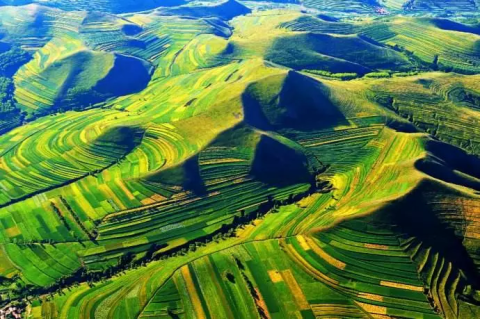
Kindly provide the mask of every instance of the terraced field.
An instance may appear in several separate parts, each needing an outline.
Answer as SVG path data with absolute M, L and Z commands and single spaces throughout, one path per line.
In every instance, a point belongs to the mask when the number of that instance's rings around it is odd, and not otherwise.
M 146 0 L 131 10 L 131 3 L 50 1 L 44 5 L 9 6 L 0 8 L 0 221 L 0 307 L 15 306 L 28 318 L 474 318 L 480 316 L 480 158 L 480 104 L 478 36 L 475 17 L 440 18 L 420 15 L 426 3 L 335 1 L 260 3 L 218 2 L 168 3 L 168 8 Z M 392 10 L 411 9 L 415 14 L 383 16 L 374 12 L 382 6 Z
M 136 1 L 130 0 L 122 1 L 100 0 L 96 0 L 87 2 L 76 0 L 72 1 L 64 0 L 48 0 L 44 1 L 28 0 L 23 0 L 19 1 L 15 0 L 3 0 L 0 4 L 3 5 L 23 5 L 33 3 L 37 3 L 51 7 L 61 9 L 67 11 L 77 11 L 84 10 L 93 11 L 97 10 L 105 12 L 120 13 L 148 10 L 164 5 L 170 6 L 171 5 L 180 5 L 185 2 L 180 0 L 166 3 L 156 0 L 142 0 Z

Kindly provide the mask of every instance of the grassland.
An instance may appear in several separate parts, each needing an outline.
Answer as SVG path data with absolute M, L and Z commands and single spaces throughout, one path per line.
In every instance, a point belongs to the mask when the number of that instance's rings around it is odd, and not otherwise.
M 14 110 L 25 117 L 0 134 L 0 305 L 20 302 L 28 318 L 313 318 L 317 317 L 358 318 L 475 318 L 479 313 L 480 230 L 478 217 L 480 206 L 480 139 L 478 35 L 470 24 L 424 17 L 363 17 L 336 19 L 284 9 L 252 12 L 241 3 L 230 1 L 223 4 L 199 4 L 120 15 L 81 11 L 64 11 L 37 6 L 11 7 L 0 10 L 2 42 L 28 50 L 33 56 L 12 74 Z M 347 1 L 357 13 L 368 9 L 363 2 Z
M 160 6 L 171 6 L 184 4 L 185 2 L 181 0 L 166 1 L 150 0 L 139 0 L 135 1 L 131 0 L 122 1 L 100 0 L 89 1 L 89 2 L 74 0 L 75 1 L 61 0 L 49 0 L 45 1 L 27 0 L 3 0 L 0 4 L 6 6 L 17 5 L 36 4 L 36 3 L 54 8 L 58 8 L 65 11 L 99 11 L 113 13 L 123 13 L 147 10 L 150 10 Z

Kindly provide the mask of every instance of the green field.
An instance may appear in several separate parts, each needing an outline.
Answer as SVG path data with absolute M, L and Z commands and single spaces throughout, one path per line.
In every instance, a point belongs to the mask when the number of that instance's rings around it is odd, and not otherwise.
M 138 1 L 45 1 L 41 5 L 0 0 L 0 309 L 14 305 L 28 318 L 477 318 L 480 313 L 480 17 L 476 1 L 322 1 L 228 2 Z

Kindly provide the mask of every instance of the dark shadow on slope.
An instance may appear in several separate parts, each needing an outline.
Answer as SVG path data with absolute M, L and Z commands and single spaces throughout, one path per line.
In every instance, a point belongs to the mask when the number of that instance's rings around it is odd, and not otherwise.
M 32 57 L 32 55 L 19 47 L 13 46 L 7 45 L 9 44 L 0 43 L 0 77 L 13 77 L 20 67 L 29 62 Z
M 85 87 L 84 83 L 85 79 L 85 72 L 97 66 L 97 64 L 102 62 L 95 59 L 96 54 L 89 51 L 82 51 L 55 63 L 48 68 L 61 68 L 64 66 L 70 66 L 68 78 L 62 86 L 62 90 L 58 95 L 54 103 L 54 108 L 46 112 L 59 111 L 64 111 L 70 109 L 81 110 L 111 98 L 130 94 L 138 92 L 144 89 L 148 84 L 150 80 L 152 72 L 152 67 L 146 62 L 137 58 L 115 54 L 114 57 L 113 65 L 104 78 L 99 78 L 93 87 Z
M 338 18 L 331 16 L 330 16 L 323 14 L 318 14 L 317 16 L 318 18 L 328 22 L 338 22 L 339 20 Z
M 183 6 L 171 8 L 160 9 L 156 11 L 157 14 L 162 15 L 170 15 L 190 17 L 197 18 L 211 18 L 216 17 L 225 20 L 230 20 L 238 16 L 245 15 L 252 12 L 251 10 L 238 2 L 234 0 L 229 0 L 225 2 L 218 5 L 210 6 Z
M 228 38 L 232 35 L 233 31 L 233 29 L 228 23 L 223 20 L 222 19 L 213 17 L 214 18 L 208 18 L 202 19 L 206 22 L 213 27 L 213 34 L 219 36 L 219 37 Z
M 387 120 L 386 125 L 388 127 L 398 132 L 409 133 L 416 133 L 420 132 L 415 126 L 407 120 L 397 119 L 391 119 L 391 118 Z
M 5 52 L 10 50 L 11 46 L 10 44 L 4 42 L 0 42 L 0 54 L 4 53 Z
M 442 185 L 430 181 L 424 182 L 411 193 L 390 206 L 389 215 L 387 215 L 398 228 L 399 231 L 407 235 L 407 237 L 414 237 L 435 251 L 438 252 L 455 266 L 463 271 L 470 282 L 478 287 L 480 280 L 474 263 L 471 257 L 462 243 L 463 239 L 455 234 L 455 225 L 448 220 L 440 219 L 441 212 L 437 212 L 433 211 L 426 198 L 426 194 L 438 194 Z M 457 218 L 463 219 L 462 215 Z
M 111 147 L 114 149 L 122 150 L 122 156 L 126 156 L 129 153 L 136 147 L 141 144 L 142 138 L 143 140 L 144 129 L 136 127 L 124 126 L 118 126 L 109 129 L 99 136 L 94 142 L 94 147 L 100 145 L 106 145 Z
M 302 152 L 291 147 L 271 137 L 264 135 L 261 139 L 257 146 L 251 170 L 251 174 L 258 180 L 270 185 L 279 187 L 301 183 L 307 183 L 311 182 L 311 175 L 308 168 L 308 161 L 306 157 Z
M 140 59 L 124 56 L 119 54 L 115 54 L 115 59 L 114 66 L 106 77 L 98 82 L 96 86 L 92 89 L 102 94 L 114 96 L 119 96 L 126 95 L 138 92 L 144 89 L 148 84 L 151 78 L 152 68 L 148 63 Z
M 124 34 L 128 36 L 133 36 L 138 34 L 142 32 L 143 30 L 140 26 L 133 24 L 124 24 L 121 29 Z
M 329 97 L 329 89 L 322 83 L 313 79 L 293 71 L 289 71 L 287 75 L 275 75 L 259 81 L 250 85 L 245 91 L 243 98 L 245 122 L 255 127 L 265 130 L 278 129 L 291 129 L 307 131 L 328 128 L 341 124 L 346 124 L 347 122 L 344 116 L 338 107 Z
M 477 156 L 468 154 L 460 148 L 438 141 L 428 140 L 425 147 L 430 154 L 427 158 L 420 160 L 415 163 L 416 168 L 425 173 L 433 177 L 444 181 L 450 183 L 467 187 L 480 192 L 480 160 Z
M 452 213 L 434 207 L 431 202 L 436 200 L 430 197 L 434 194 L 455 195 L 455 190 L 449 190 L 442 185 L 432 181 L 424 181 L 410 193 L 403 197 L 390 203 L 374 213 L 367 216 L 344 221 L 334 227 L 342 227 L 360 230 L 380 234 L 385 231 L 392 232 L 404 240 L 415 238 L 415 243 L 421 243 L 424 250 L 430 249 L 430 255 L 433 256 L 437 253 L 451 263 L 456 268 L 462 270 L 469 283 L 478 287 L 480 280 L 472 257 L 463 244 L 464 231 L 458 228 L 457 222 L 465 218 L 461 215 L 453 215 L 445 218 L 444 213 Z
M 259 98 L 256 91 L 258 89 L 257 82 L 248 86 L 245 92 L 242 96 L 242 102 L 244 109 L 244 118 L 245 122 L 252 126 L 257 128 L 263 130 L 269 131 L 274 129 L 272 125 L 269 122 L 262 110 L 262 102 L 258 100 Z
M 199 161 L 198 156 L 193 156 L 182 163 L 174 167 L 166 169 L 148 177 L 146 181 L 163 184 L 171 187 L 174 186 L 180 186 L 186 190 L 190 191 L 197 195 L 202 196 L 206 194 L 207 190 L 204 182 L 200 174 Z
M 480 26 L 476 25 L 473 26 L 460 23 L 446 19 L 438 18 L 434 18 L 436 19 L 431 19 L 431 23 L 435 25 L 436 27 L 441 29 L 444 30 L 462 32 L 475 34 L 480 35 Z
M 372 44 L 357 36 L 334 36 L 326 34 L 310 33 L 284 36 L 276 39 L 266 55 L 267 60 L 298 70 L 305 69 L 315 69 L 327 71 L 334 73 L 355 73 L 363 75 L 374 70 L 387 70 L 404 71 L 411 70 L 414 66 L 403 55 L 389 48 Z
M 448 99 L 455 103 L 478 110 L 480 109 L 480 96 L 478 93 L 468 89 L 460 85 L 458 87 L 454 88 L 448 92 Z

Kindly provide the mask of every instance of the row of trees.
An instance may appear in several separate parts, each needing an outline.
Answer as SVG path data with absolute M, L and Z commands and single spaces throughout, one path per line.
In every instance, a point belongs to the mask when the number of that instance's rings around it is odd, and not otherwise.
M 13 82 L 11 78 L 3 77 L 0 76 L 0 113 L 4 113 L 11 112 L 17 109 L 14 100 L 14 86 Z
M 9 47 L 7 50 L 0 53 L 0 135 L 19 125 L 23 122 L 25 115 L 17 106 L 14 97 L 14 93 L 15 87 L 12 78 L 16 71 L 31 58 L 30 54 L 18 47 Z

